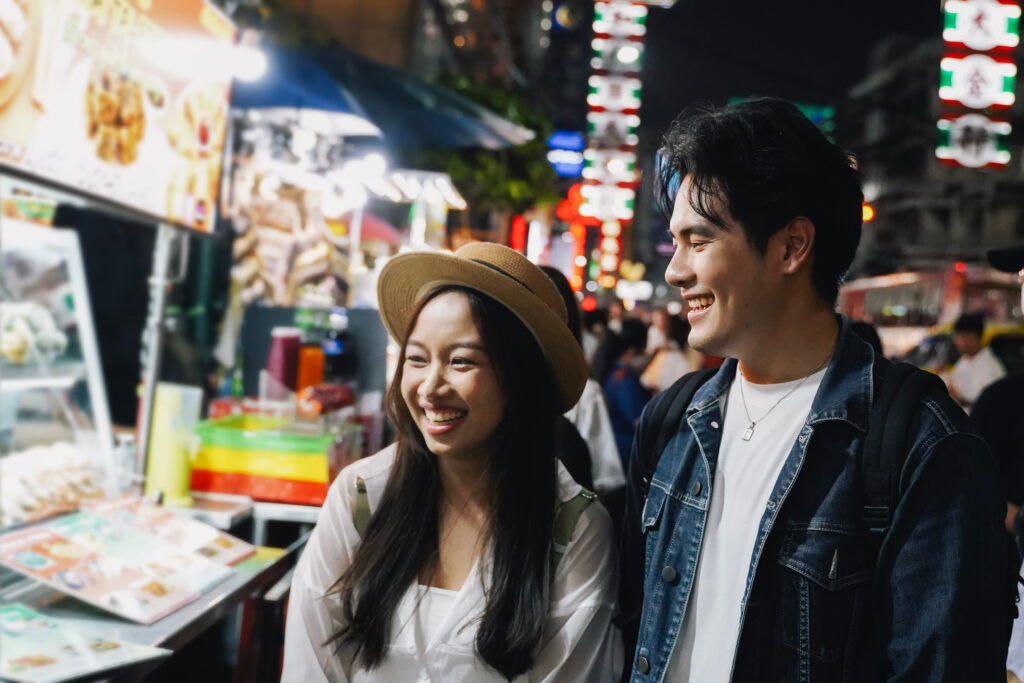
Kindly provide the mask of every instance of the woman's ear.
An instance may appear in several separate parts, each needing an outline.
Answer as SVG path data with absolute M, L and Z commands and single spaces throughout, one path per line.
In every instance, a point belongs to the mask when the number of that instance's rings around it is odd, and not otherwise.
M 807 217 L 799 216 L 792 219 L 775 237 L 780 238 L 782 242 L 782 272 L 786 274 L 793 274 L 797 272 L 809 262 L 812 254 L 816 232 L 814 224 Z

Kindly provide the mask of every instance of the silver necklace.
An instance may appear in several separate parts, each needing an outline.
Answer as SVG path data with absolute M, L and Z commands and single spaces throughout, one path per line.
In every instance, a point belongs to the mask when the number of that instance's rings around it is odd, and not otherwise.
M 756 420 L 752 419 L 749 412 L 745 398 L 743 387 L 745 379 L 737 365 L 737 372 L 739 375 L 739 379 L 741 398 L 746 416 L 749 423 L 742 435 L 742 440 L 749 441 L 752 439 L 757 423 L 762 421 L 782 402 L 797 390 L 808 378 L 822 369 L 827 364 L 831 357 L 831 350 L 829 355 L 824 362 L 808 375 L 801 379 L 797 384 L 778 400 L 762 415 Z

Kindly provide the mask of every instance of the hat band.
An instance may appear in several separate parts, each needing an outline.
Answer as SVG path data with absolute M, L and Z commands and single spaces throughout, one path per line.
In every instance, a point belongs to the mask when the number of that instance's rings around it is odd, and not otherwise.
M 470 259 L 474 262 L 485 266 L 497 272 L 502 274 L 511 279 L 532 293 L 534 293 L 532 289 L 524 282 L 493 264 L 479 259 Z

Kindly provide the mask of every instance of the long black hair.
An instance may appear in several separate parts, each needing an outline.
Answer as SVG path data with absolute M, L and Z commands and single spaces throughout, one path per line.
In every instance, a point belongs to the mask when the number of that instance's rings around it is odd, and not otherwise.
M 479 657 L 510 680 L 531 668 L 547 615 L 547 567 L 557 495 L 557 474 L 555 454 L 555 422 L 559 414 L 554 376 L 532 334 L 511 311 L 488 296 L 468 288 L 447 285 L 431 292 L 421 301 L 403 343 L 396 374 L 387 394 L 387 410 L 397 430 L 397 458 L 378 506 L 349 566 L 332 588 L 340 597 L 346 625 L 331 638 L 341 647 L 353 646 L 357 660 L 372 670 L 386 659 L 395 610 L 407 590 L 423 569 L 435 567 L 438 560 L 438 500 L 441 487 L 435 455 L 429 451 L 402 397 L 401 386 L 407 338 L 425 304 L 443 292 L 455 291 L 465 295 L 505 398 L 506 410 L 494 436 L 487 476 L 493 503 L 487 529 L 493 559 L 484 612 L 480 619 L 475 645 Z

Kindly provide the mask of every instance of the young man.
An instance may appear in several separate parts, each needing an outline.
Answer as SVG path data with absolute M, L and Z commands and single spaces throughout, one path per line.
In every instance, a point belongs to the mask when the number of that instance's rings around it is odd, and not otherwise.
M 1004 366 L 988 346 L 981 345 L 984 328 L 984 319 L 981 313 L 968 313 L 960 316 L 954 324 L 954 343 L 961 356 L 954 365 L 950 379 L 949 388 L 951 396 L 967 410 L 972 406 L 985 387 L 1007 374 Z
M 656 435 L 648 432 L 651 410 L 646 411 L 635 442 L 624 526 L 621 620 L 629 642 L 636 637 L 629 680 L 637 683 L 668 681 L 1004 681 L 1007 606 L 1002 529 L 1005 501 L 994 460 L 961 411 L 940 387 L 922 396 L 906 429 L 908 440 L 897 505 L 876 558 L 864 523 L 863 442 L 881 371 L 872 348 L 849 330 L 849 321 L 832 313 L 838 287 L 859 243 L 862 196 L 856 169 L 794 106 L 779 100 L 761 99 L 718 110 L 691 113 L 674 123 L 661 150 L 660 191 L 672 211 L 670 229 L 676 249 L 665 276 L 689 305 L 690 344 L 700 351 L 730 359 L 696 392 L 656 466 L 645 497 L 636 458 Z

